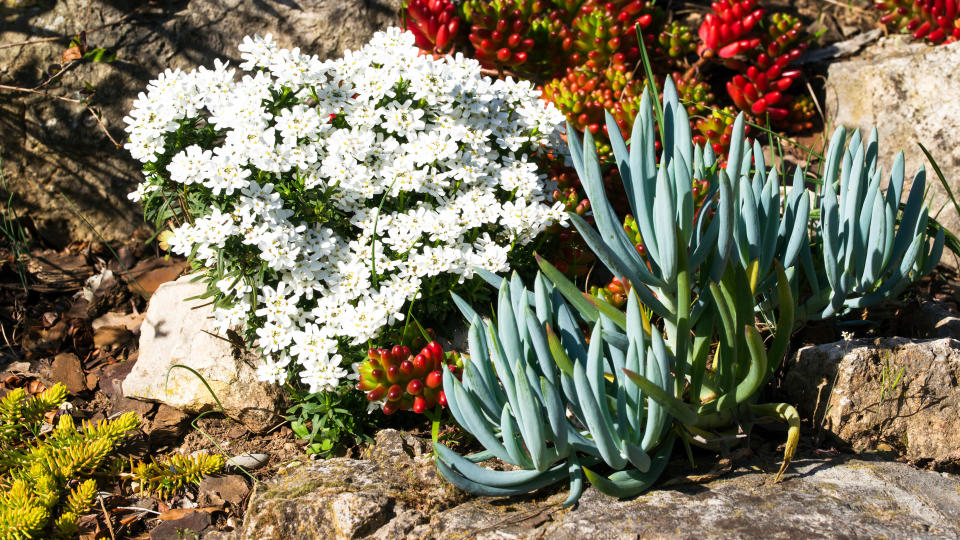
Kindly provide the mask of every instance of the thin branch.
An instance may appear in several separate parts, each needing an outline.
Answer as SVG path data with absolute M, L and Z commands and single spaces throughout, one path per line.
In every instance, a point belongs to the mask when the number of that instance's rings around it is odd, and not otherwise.
M 110 141 L 114 145 L 115 149 L 119 149 L 123 146 L 117 141 L 114 138 L 109 132 L 102 120 L 100 115 L 84 100 L 84 104 L 86 108 L 95 119 L 97 122 L 100 129 Z
M 139 512 L 156 514 L 157 515 L 161 515 L 161 513 L 150 509 L 140 507 L 132 506 L 120 506 L 114 508 L 117 510 L 138 511 Z
M 0 49 L 4 49 L 13 47 L 24 46 L 33 44 L 50 42 L 64 39 L 68 39 L 69 36 L 63 35 L 58 36 L 53 36 L 42 38 L 36 38 L 23 41 L 5 44 L 0 44 Z M 138 13 L 145 5 L 141 5 L 123 16 L 113 21 L 108 22 L 92 29 L 86 30 L 87 33 L 93 33 L 121 23 L 127 20 Z
M 66 39 L 64 36 L 53 36 L 49 37 L 43 38 L 38 38 L 17 42 L 5 44 L 0 44 L 0 49 L 4 49 L 19 46 L 24 46 L 33 44 L 42 43 Z
M 110 516 L 105 507 L 102 497 L 98 493 L 98 499 L 100 503 L 101 508 L 103 512 L 104 518 L 108 527 L 110 534 L 112 540 L 115 540 L 115 535 L 113 527 L 111 521 Z
M 77 104 L 82 104 L 87 109 L 97 122 L 99 128 L 115 147 L 119 150 L 122 146 L 109 132 L 98 113 L 91 107 L 88 101 L 94 94 L 90 94 L 86 99 L 78 99 L 52 94 L 32 88 L 20 87 L 0 84 L 0 90 L 4 90 L 42 95 L 57 100 Z
M 52 82 L 62 77 L 65 73 L 79 62 L 78 60 L 71 60 L 61 67 L 56 73 L 52 75 L 35 87 L 34 86 L 33 90 L 38 90 L 46 86 Z
M 682 77 L 682 80 L 689 80 L 694 74 L 699 72 L 699 69 L 705 65 L 714 56 L 714 52 L 708 49 L 703 55 L 699 56 L 695 62 L 685 71 Z

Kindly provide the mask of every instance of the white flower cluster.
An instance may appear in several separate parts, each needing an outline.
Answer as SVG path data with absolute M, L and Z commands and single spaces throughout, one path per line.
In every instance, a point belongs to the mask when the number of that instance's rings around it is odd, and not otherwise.
M 215 313 L 223 329 L 252 323 L 267 361 L 259 370 L 261 379 L 282 382 L 295 361 L 300 378 L 313 392 L 331 389 L 347 374 L 337 353 L 339 337 L 357 345 L 376 337 L 382 328 L 403 319 L 404 307 L 432 277 L 447 273 L 470 279 L 474 267 L 503 272 L 511 247 L 527 243 L 550 224 L 566 220 L 561 204 L 549 202 L 550 187 L 536 165 L 536 155 L 558 145 L 563 115 L 526 82 L 481 78 L 479 63 L 459 55 L 438 60 L 419 55 L 412 35 L 395 28 L 376 34 L 368 45 L 331 62 L 278 47 L 270 36 L 243 39 L 240 80 L 224 62 L 192 72 L 166 70 L 140 94 L 128 118 L 129 152 L 147 165 L 146 179 L 130 197 L 142 201 L 172 186 L 183 192 L 197 190 L 213 201 L 205 213 L 175 228 L 169 242 L 172 251 L 216 269 L 223 250 L 253 249 L 270 271 L 262 290 L 252 291 L 244 280 L 224 279 L 215 284 L 233 303 Z M 344 218 L 349 234 L 305 213 L 324 199 Z M 213 129 L 212 144 L 180 144 L 184 130 Z

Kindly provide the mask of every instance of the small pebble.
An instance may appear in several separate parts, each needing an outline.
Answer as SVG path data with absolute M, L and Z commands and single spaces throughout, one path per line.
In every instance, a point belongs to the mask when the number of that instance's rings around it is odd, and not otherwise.
M 234 457 L 228 460 L 228 468 L 237 468 L 241 467 L 247 470 L 255 470 L 265 465 L 269 459 L 269 455 L 261 453 L 246 453 Z

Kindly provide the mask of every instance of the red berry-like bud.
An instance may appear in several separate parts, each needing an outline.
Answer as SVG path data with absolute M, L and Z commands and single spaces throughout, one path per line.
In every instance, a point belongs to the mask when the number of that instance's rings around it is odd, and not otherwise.
M 390 351 L 383 349 L 379 349 L 378 354 L 380 359 L 380 363 L 384 368 L 388 368 L 396 363 L 390 354 Z
M 389 389 L 387 393 L 387 397 L 388 401 L 397 401 L 402 397 L 403 393 L 403 388 L 397 384 L 393 384 Z
M 421 414 L 427 409 L 426 400 L 422 397 L 418 396 L 414 398 L 413 403 L 412 410 L 416 413 Z
M 391 415 L 397 411 L 401 409 L 400 402 L 398 401 L 388 401 L 383 405 L 382 410 L 385 415 Z
M 424 376 L 431 370 L 432 364 L 427 358 L 424 354 L 419 354 L 413 359 L 414 371 L 417 376 Z
M 504 47 L 498 50 L 496 56 L 499 61 L 504 63 L 509 62 L 512 55 L 510 49 Z
M 386 374 L 387 372 L 387 378 L 390 383 L 395 383 L 399 380 L 400 372 L 398 365 L 392 365 L 387 368 Z
M 413 379 L 408 382 L 406 387 L 406 391 L 411 395 L 415 396 L 419 395 L 422 391 L 424 386 L 423 382 L 419 379 Z
M 385 396 L 387 392 L 387 388 L 383 385 L 379 385 L 374 389 L 367 393 L 366 396 L 369 401 L 377 401 L 381 399 Z
M 437 341 L 432 341 L 427 344 L 426 348 L 431 352 L 432 358 L 437 359 L 442 359 L 444 351 L 442 347 Z
M 446 407 L 447 407 L 447 400 L 445 394 L 445 392 L 441 390 L 438 394 L 438 402 L 441 406 Z
M 413 363 L 409 360 L 405 360 L 399 365 L 400 372 L 404 375 L 408 377 L 412 375 L 414 371 L 414 367 Z
M 435 370 L 428 374 L 426 378 L 426 383 L 427 387 L 432 388 L 437 388 L 441 386 L 442 382 L 442 374 L 439 370 Z

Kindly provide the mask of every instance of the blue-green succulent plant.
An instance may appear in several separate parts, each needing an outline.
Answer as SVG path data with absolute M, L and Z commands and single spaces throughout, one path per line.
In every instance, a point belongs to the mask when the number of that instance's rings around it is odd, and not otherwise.
M 697 418 L 692 410 L 669 412 L 674 388 L 673 360 L 659 331 L 652 332 L 636 296 L 630 297 L 626 313 L 612 313 L 613 320 L 579 294 L 569 303 L 560 290 L 538 273 L 532 294 L 515 276 L 500 282 L 496 322 L 485 323 L 468 305 L 455 297 L 464 314 L 472 318 L 468 336 L 469 354 L 464 360 L 462 382 L 444 372 L 447 401 L 454 418 L 486 448 L 486 452 L 465 458 L 436 442 L 437 464 L 444 477 L 463 490 L 486 495 L 520 494 L 568 479 L 571 489 L 567 504 L 575 503 L 583 490 L 585 476 L 601 491 L 620 496 L 635 494 L 649 487 L 660 475 L 669 457 L 675 436 L 672 426 L 674 413 L 691 422 Z M 522 470 L 494 471 L 473 463 L 495 457 Z M 619 472 L 606 479 L 589 468 L 601 463 Z M 630 378 L 641 377 L 645 386 L 637 386 Z M 586 334 L 581 325 L 590 325 Z
M 918 171 L 906 204 L 900 204 L 904 181 L 903 154 L 897 156 L 886 193 L 881 192 L 876 129 L 865 145 L 856 131 L 848 142 L 844 129 L 837 130 L 829 146 L 822 175 L 810 179 L 798 169 L 788 190 L 781 184 L 779 170 L 766 167 L 761 145 L 745 140 L 743 115 L 737 118 L 726 163 L 721 166 L 711 148 L 693 144 L 686 111 L 668 77 L 661 106 L 645 90 L 628 148 L 611 116 L 606 116 L 613 154 L 647 254 L 639 254 L 606 197 L 593 137 L 587 132 L 582 143 L 568 125 L 570 156 L 592 205 L 594 226 L 574 213 L 569 217 L 598 258 L 614 276 L 631 286 L 625 313 L 599 298 L 586 295 L 543 259 L 531 294 L 515 274 L 509 281 L 481 272 L 500 291 L 494 322 L 485 323 L 467 303 L 454 299 L 471 325 L 462 383 L 445 372 L 446 397 L 454 418 L 487 449 L 466 458 L 437 443 L 437 464 L 444 477 L 465 490 L 486 495 L 521 494 L 567 479 L 572 487 L 567 505 L 577 501 L 586 479 L 603 492 L 621 497 L 635 495 L 648 488 L 663 470 L 675 440 L 715 448 L 726 445 L 759 417 L 774 417 L 790 424 L 781 476 L 798 444 L 800 418 L 788 404 L 756 404 L 756 395 L 781 362 L 796 321 L 833 316 L 896 296 L 912 281 L 933 270 L 945 245 L 942 229 L 930 243 L 923 200 L 924 172 Z M 706 179 L 710 187 L 703 206 L 695 208 L 692 184 Z M 496 472 L 476 464 L 495 457 L 520 469 Z M 756 322 L 759 315 L 767 320 L 772 339 L 765 345 Z M 654 150 L 658 130 L 663 149 L 659 158 Z M 598 473 L 598 466 L 614 470 L 608 477 Z

